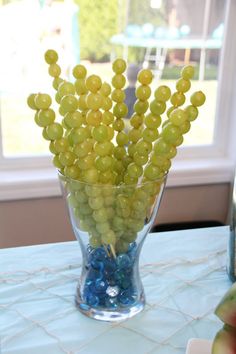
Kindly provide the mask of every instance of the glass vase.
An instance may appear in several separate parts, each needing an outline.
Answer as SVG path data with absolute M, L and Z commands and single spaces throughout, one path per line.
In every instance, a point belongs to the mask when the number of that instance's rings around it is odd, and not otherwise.
M 76 304 L 82 313 L 92 318 L 107 321 L 117 321 L 129 318 L 140 312 L 144 308 L 145 302 L 144 290 L 139 272 L 139 258 L 143 243 L 156 217 L 165 185 L 167 176 L 152 182 L 141 183 L 136 185 L 91 185 L 59 175 L 64 198 L 68 207 L 71 224 L 75 235 L 80 245 L 82 254 L 82 270 L 76 293 Z

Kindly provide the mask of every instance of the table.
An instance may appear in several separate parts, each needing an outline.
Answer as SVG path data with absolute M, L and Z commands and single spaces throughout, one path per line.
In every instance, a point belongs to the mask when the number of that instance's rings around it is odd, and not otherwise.
M 206 59 L 206 50 L 216 49 L 220 49 L 222 45 L 222 38 L 197 38 L 193 37 L 187 38 L 181 38 L 161 39 L 149 37 L 145 38 L 139 37 L 129 37 L 122 33 L 112 36 L 110 41 L 113 47 L 114 52 L 114 46 L 123 46 L 123 57 L 127 62 L 128 58 L 128 47 L 146 48 L 146 52 L 145 57 L 149 58 L 151 49 L 155 49 L 156 51 L 155 58 L 156 56 L 155 64 L 158 65 L 158 58 L 160 58 L 159 66 L 161 70 L 163 69 L 165 62 L 167 50 L 174 49 L 185 49 L 185 59 L 188 60 L 190 56 L 190 49 L 200 49 L 201 51 L 199 67 L 199 80 L 204 80 Z
M 184 354 L 188 339 L 195 337 L 213 339 L 216 332 L 222 325 L 213 313 L 215 307 L 231 284 L 226 273 L 226 248 L 229 231 L 228 227 L 211 228 L 149 234 L 143 247 L 140 265 L 143 282 L 146 294 L 147 304 L 144 311 L 129 320 L 114 324 L 93 320 L 83 315 L 75 308 L 74 301 L 75 289 L 80 272 L 81 259 L 78 242 L 71 242 L 5 249 L 0 250 L 0 322 L 1 354 L 47 354 L 79 353 L 126 354 L 130 353 L 143 354 Z

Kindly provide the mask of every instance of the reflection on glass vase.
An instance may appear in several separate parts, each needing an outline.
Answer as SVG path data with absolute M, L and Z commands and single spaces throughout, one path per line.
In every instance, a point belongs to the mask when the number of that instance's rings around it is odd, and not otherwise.
M 80 245 L 82 254 L 82 268 L 81 277 L 77 288 L 76 301 L 79 310 L 89 317 L 106 321 L 119 321 L 133 316 L 141 311 L 145 304 L 145 295 L 139 272 L 139 257 L 143 243 L 156 217 L 165 185 L 167 176 L 152 182 L 141 183 L 135 186 L 123 185 L 116 186 L 112 185 L 91 185 L 59 175 L 62 189 L 68 208 L 73 231 Z

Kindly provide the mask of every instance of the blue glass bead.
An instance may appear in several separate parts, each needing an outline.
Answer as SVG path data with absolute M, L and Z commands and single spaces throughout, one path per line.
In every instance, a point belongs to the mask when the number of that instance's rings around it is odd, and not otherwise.
M 91 262 L 91 267 L 98 270 L 102 270 L 104 266 L 103 264 L 104 263 L 96 259 L 93 259 Z
M 105 306 L 108 308 L 112 308 L 114 309 L 118 307 L 118 305 L 117 298 L 106 298 L 105 302 Z
M 90 268 L 89 272 L 88 270 L 87 280 L 85 281 L 94 281 L 98 279 L 102 279 L 103 275 L 101 271 L 96 269 Z
M 104 248 L 100 247 L 97 248 L 92 250 L 92 251 L 89 255 L 89 260 L 92 261 L 92 260 L 103 261 L 107 258 L 107 254 Z
M 135 297 L 133 293 L 129 290 L 125 290 L 121 292 L 118 297 L 118 301 L 123 305 L 130 305 L 134 303 L 135 301 Z
M 108 286 L 106 290 L 106 294 L 110 297 L 112 298 L 117 296 L 119 293 L 120 292 L 120 288 L 117 286 Z
M 123 289 L 128 289 L 131 285 L 131 281 L 130 277 L 124 277 L 120 283 L 120 287 Z
M 94 287 L 95 292 L 98 293 L 102 293 L 106 292 L 106 290 L 108 286 L 107 282 L 101 279 L 97 279 L 95 282 Z
M 130 257 L 126 254 L 121 254 L 117 256 L 116 261 L 118 268 L 125 268 L 130 267 L 132 263 Z
M 110 276 L 116 271 L 117 267 L 116 262 L 110 259 L 106 259 L 103 264 L 104 268 L 104 275 L 106 278 Z
M 90 292 L 87 296 L 87 302 L 89 305 L 94 307 L 98 305 L 99 303 L 99 298 L 95 295 L 91 293 Z
M 125 274 L 124 270 L 118 269 L 120 270 L 116 270 L 116 272 L 114 274 L 115 280 L 119 283 L 125 278 Z

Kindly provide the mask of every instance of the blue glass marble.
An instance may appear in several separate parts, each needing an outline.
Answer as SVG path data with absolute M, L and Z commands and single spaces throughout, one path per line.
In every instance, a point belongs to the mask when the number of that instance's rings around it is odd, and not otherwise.
M 93 268 L 98 270 L 102 270 L 104 266 L 104 263 L 101 261 L 96 259 L 92 259 L 91 262 L 92 269 Z
M 105 293 L 107 289 L 108 285 L 107 282 L 101 279 L 97 279 L 95 282 L 94 286 L 94 290 L 98 293 Z
M 129 290 L 125 290 L 123 291 L 118 295 L 118 299 L 119 303 L 121 303 L 123 305 L 130 305 L 134 303 L 135 302 L 135 298 L 134 294 L 130 291 Z
M 116 307 L 117 309 L 118 305 L 117 298 L 106 298 L 105 303 L 106 307 L 115 309 Z
M 96 307 L 99 303 L 99 298 L 95 295 L 91 293 L 90 292 L 87 296 L 87 301 L 88 305 Z
M 92 250 L 89 255 L 89 260 L 92 261 L 92 260 L 103 261 L 107 258 L 107 254 L 104 248 L 100 247 L 97 248 Z
M 89 272 L 88 270 L 87 280 L 90 280 L 95 281 L 97 279 L 102 279 L 103 275 L 101 271 L 102 270 L 98 270 L 96 269 L 90 268 Z
M 130 267 L 132 263 L 130 257 L 126 254 L 121 254 L 117 256 L 116 261 L 118 268 L 123 268 Z
M 116 270 L 117 269 L 117 265 L 115 261 L 108 259 L 106 259 L 103 264 L 104 268 L 104 276 L 107 278 L 113 274 Z

